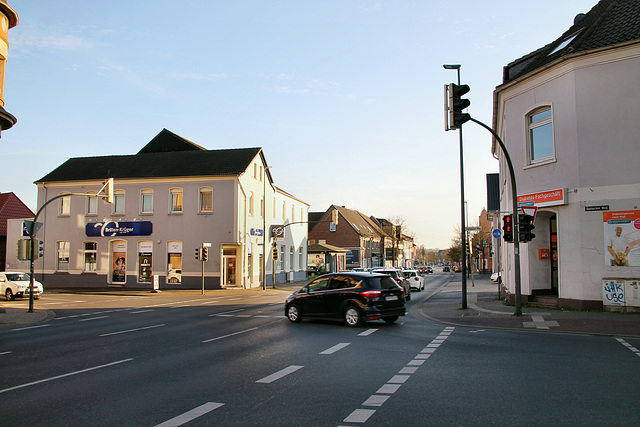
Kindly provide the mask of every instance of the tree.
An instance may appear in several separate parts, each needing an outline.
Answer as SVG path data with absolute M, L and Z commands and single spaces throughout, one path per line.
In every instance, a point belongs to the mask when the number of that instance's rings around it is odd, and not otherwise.
M 462 256 L 462 249 L 461 232 L 459 226 L 455 225 L 454 228 L 454 232 L 449 249 L 447 251 L 447 257 L 450 262 L 461 262 Z

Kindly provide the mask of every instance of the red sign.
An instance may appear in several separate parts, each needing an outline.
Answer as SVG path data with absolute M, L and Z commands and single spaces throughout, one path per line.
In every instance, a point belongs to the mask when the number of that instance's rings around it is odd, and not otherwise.
M 566 189 L 556 189 L 547 191 L 523 195 L 518 196 L 518 204 L 521 205 L 537 206 L 538 207 L 549 206 L 562 205 L 567 203 L 566 196 Z

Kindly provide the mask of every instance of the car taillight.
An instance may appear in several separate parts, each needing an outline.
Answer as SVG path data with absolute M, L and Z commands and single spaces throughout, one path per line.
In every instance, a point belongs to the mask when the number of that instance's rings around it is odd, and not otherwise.
M 376 298 L 381 296 L 382 292 L 383 291 L 375 290 L 368 290 L 370 291 L 365 291 L 360 294 L 367 298 Z
M 399 279 L 394 279 L 399 285 L 403 282 Z
M 419 281 L 419 278 L 417 277 L 414 278 L 416 279 L 414 280 Z

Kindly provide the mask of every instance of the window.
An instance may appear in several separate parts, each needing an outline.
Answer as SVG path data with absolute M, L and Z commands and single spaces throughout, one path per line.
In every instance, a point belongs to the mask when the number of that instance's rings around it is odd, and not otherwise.
M 282 208 L 282 219 L 283 221 L 286 220 L 286 201 L 283 201 Z
M 289 260 L 289 267 L 291 271 L 295 270 L 294 265 L 294 256 L 295 250 L 293 246 L 290 247 Z
M 249 207 L 248 205 L 249 211 L 249 215 L 253 215 L 254 213 L 254 193 L 252 192 L 250 192 L 249 199 Z
M 200 188 L 199 193 L 199 212 L 204 213 L 212 213 L 213 211 L 212 205 L 213 199 L 213 192 L 212 188 L 208 187 L 203 187 L 205 188 Z
M 298 251 L 298 262 L 299 268 L 301 271 L 304 267 L 303 260 L 303 248 L 301 245 Z
M 181 188 L 172 188 L 170 191 L 170 213 L 181 213 L 183 210 L 183 194 Z
M 533 164 L 541 161 L 553 159 L 554 155 L 553 127 L 552 120 L 552 111 L 550 106 L 545 106 L 536 109 L 527 115 L 528 139 L 528 146 L 529 164 Z
M 260 203 L 260 216 L 263 217 L 264 217 L 265 213 L 265 203 L 264 196 L 261 196 Z
M 258 179 L 258 177 L 257 173 L 258 167 L 257 163 L 254 163 L 254 179 Z
M 88 198 L 87 196 L 86 214 L 89 215 L 97 215 L 98 203 L 98 197 L 90 196 Z M 89 192 L 89 194 L 98 194 L 95 192 Z
M 96 272 L 97 260 L 97 242 L 84 242 L 84 272 L 89 272 L 93 273 Z
M 125 212 L 125 194 L 124 190 L 116 190 L 114 193 L 114 214 L 124 214 Z
M 291 222 L 295 222 L 295 205 L 292 204 L 291 211 L 291 219 L 290 217 Z
M 61 198 L 60 197 L 59 210 L 59 215 L 64 216 L 69 216 L 70 214 L 70 202 L 71 200 L 70 196 L 65 196 Z
M 67 272 L 69 268 L 69 264 L 70 242 L 61 241 L 57 243 L 57 258 L 56 271 L 62 271 Z
M 149 189 L 143 189 L 141 193 L 140 213 L 149 214 L 153 213 L 153 190 Z

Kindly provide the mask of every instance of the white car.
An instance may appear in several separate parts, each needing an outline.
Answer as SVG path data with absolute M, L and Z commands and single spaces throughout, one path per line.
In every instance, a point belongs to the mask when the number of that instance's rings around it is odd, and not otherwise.
M 494 282 L 500 282 L 501 280 L 501 272 L 495 272 L 490 276 L 490 280 Z
M 409 282 L 411 289 L 415 288 L 418 292 L 424 289 L 424 279 L 417 270 L 403 270 L 403 274 Z
M 28 274 L 20 272 L 0 272 L 0 291 L 5 297 L 7 301 L 13 300 L 17 297 L 28 297 L 29 295 L 30 276 Z M 43 287 L 41 283 L 34 280 L 33 289 L 34 287 L 34 299 L 39 299 L 43 291 Z

